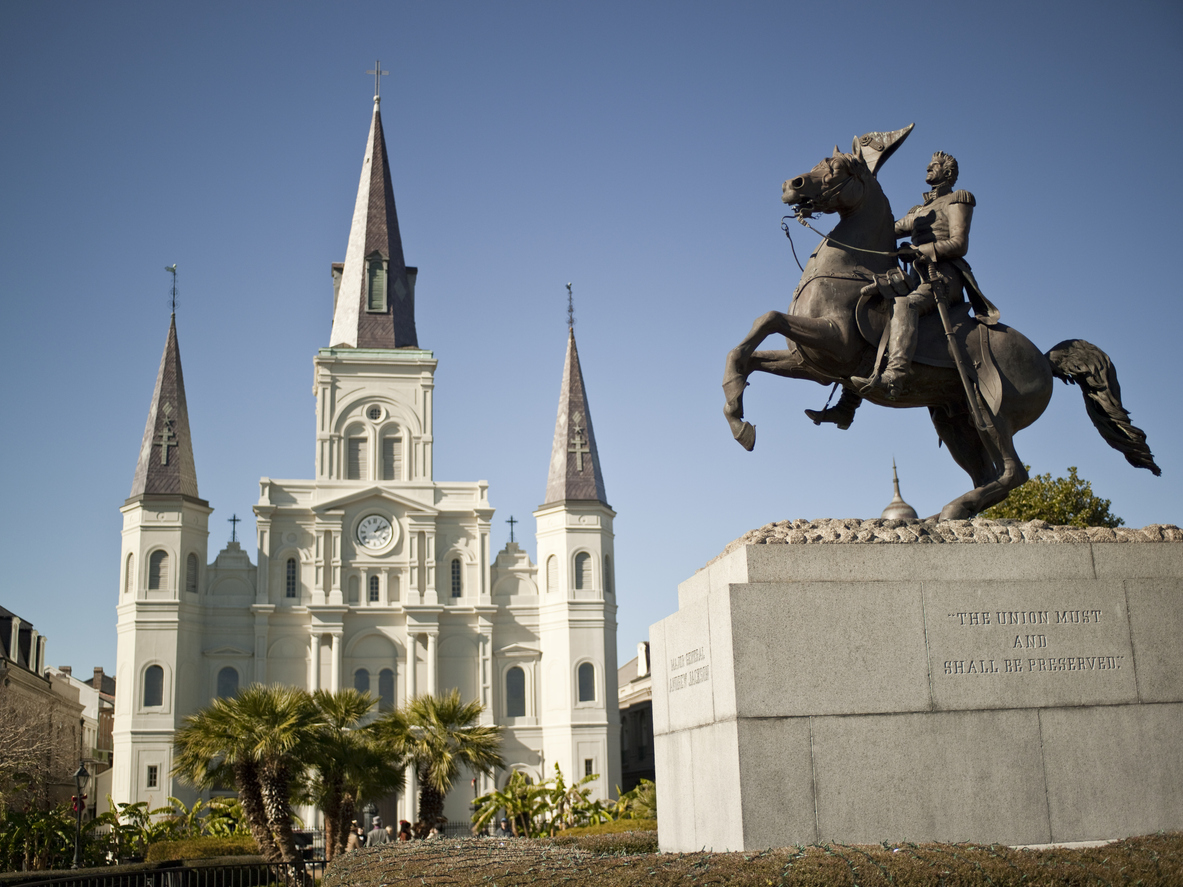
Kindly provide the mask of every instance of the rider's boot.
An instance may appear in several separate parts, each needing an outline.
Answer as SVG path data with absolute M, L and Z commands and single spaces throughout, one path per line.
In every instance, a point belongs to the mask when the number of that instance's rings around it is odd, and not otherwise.
M 823 422 L 836 424 L 839 430 L 845 430 L 849 428 L 853 421 L 855 413 L 863 398 L 853 390 L 844 386 L 838 403 L 833 407 L 826 407 L 819 411 L 807 409 L 803 412 L 818 426 Z
M 890 399 L 896 399 L 901 395 L 911 374 L 911 364 L 918 340 L 918 312 L 901 299 L 895 305 L 892 313 L 888 347 L 889 353 L 887 366 L 882 373 L 877 373 L 869 377 L 851 377 L 851 385 L 864 395 L 875 390 L 882 391 Z

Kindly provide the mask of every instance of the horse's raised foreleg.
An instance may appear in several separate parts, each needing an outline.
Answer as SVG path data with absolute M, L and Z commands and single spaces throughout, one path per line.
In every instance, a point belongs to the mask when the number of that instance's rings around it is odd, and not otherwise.
M 832 320 L 803 317 L 772 311 L 757 319 L 747 337 L 726 356 L 723 386 L 725 397 L 724 413 L 734 437 L 745 449 L 751 451 L 755 442 L 755 426 L 744 420 L 742 399 L 748 376 L 755 371 L 773 372 L 778 375 L 811 378 L 808 374 L 798 375 L 802 367 L 800 356 L 794 351 L 756 352 L 757 347 L 770 335 L 783 334 L 793 343 L 820 348 L 832 347 L 841 334 Z

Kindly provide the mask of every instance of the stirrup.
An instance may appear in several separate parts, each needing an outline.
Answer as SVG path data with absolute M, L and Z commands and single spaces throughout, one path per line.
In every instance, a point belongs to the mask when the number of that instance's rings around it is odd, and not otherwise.
M 865 395 L 876 390 L 883 392 L 889 399 L 895 400 L 902 394 L 909 377 L 907 373 L 899 370 L 894 370 L 890 367 L 881 374 L 877 373 L 868 378 L 864 377 L 851 377 L 851 383 L 861 395 Z

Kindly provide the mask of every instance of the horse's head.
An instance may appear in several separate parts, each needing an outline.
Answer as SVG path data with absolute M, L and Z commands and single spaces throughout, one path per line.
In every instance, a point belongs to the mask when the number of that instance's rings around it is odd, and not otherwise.
M 854 139 L 851 154 L 843 153 L 835 146 L 832 156 L 823 160 L 808 173 L 785 181 L 782 190 L 782 201 L 786 204 L 799 206 L 804 213 L 839 213 L 844 215 L 860 205 L 868 187 L 878 188 L 877 183 L 872 184 L 879 168 L 904 141 L 915 125 L 911 124 L 906 128 L 890 132 L 873 132 Z
M 798 206 L 804 213 L 844 213 L 853 209 L 861 202 L 866 182 L 873 174 L 860 155 L 842 153 L 835 146 L 833 155 L 823 160 L 807 173 L 785 181 L 782 190 L 782 203 Z

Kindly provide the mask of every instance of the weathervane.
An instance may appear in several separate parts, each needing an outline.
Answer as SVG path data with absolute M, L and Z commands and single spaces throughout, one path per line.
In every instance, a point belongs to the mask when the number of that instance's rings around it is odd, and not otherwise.
M 573 302 L 572 285 L 569 281 L 566 285 L 568 306 L 567 309 L 567 315 L 569 330 L 573 331 L 574 321 L 574 313 Z
M 517 522 L 512 516 L 506 521 L 510 526 L 510 542 L 512 543 L 515 541 L 514 536 L 514 526 Z
M 380 96 L 380 76 L 388 75 L 389 71 L 382 70 L 380 66 L 380 62 L 376 60 L 375 69 L 367 70 L 366 74 L 373 74 L 375 78 L 375 86 L 374 95 L 375 101 L 378 101 Z
M 171 297 L 171 310 L 173 314 L 175 314 L 177 290 L 176 285 L 176 280 L 177 266 L 175 262 L 172 266 L 166 266 L 165 270 L 172 274 Z

